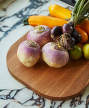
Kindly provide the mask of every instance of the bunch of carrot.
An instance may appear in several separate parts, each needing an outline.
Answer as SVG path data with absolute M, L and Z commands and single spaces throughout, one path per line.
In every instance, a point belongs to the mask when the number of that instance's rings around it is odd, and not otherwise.
M 30 16 L 28 19 L 28 23 L 33 26 L 40 25 L 45 25 L 50 27 L 51 28 L 55 26 L 62 26 L 66 23 L 68 23 L 68 21 L 71 17 L 71 13 L 73 12 L 69 10 L 62 7 L 58 5 L 54 4 L 55 5 L 51 5 L 50 4 L 49 9 L 50 16 Z M 81 34 L 82 38 L 81 43 L 84 43 L 88 41 L 89 29 L 89 21 L 87 18 L 86 20 L 82 20 L 84 21 L 79 24 L 81 25 L 76 26 L 76 30 Z

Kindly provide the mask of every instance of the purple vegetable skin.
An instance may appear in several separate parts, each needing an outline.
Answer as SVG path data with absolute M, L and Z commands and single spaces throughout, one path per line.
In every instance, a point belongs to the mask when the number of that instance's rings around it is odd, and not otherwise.
M 47 44 L 43 46 L 42 51 L 42 55 L 43 61 L 49 65 L 51 67 L 58 68 L 62 67 L 67 64 L 69 60 L 69 56 L 68 52 L 64 49 L 58 48 L 56 48 L 56 44 L 54 42 L 51 42 L 47 43 Z
M 41 46 L 42 46 L 51 41 L 51 35 L 50 37 L 51 30 L 48 26 L 42 25 L 38 26 L 37 26 L 33 29 L 35 30 L 30 31 L 27 35 L 27 40 L 31 40 L 36 42 Z
M 26 40 L 22 42 L 19 46 L 17 52 L 17 56 L 21 63 L 25 65 L 27 67 L 31 67 L 36 64 L 40 57 L 40 52 L 41 54 L 40 47 L 36 42 L 35 42 L 28 40 Z

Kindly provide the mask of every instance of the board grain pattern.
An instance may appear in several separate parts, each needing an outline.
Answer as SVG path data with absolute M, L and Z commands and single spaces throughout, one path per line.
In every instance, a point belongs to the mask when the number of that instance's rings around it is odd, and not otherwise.
M 25 85 L 29 88 L 31 89 L 39 95 L 45 97 L 49 99 L 56 100 L 62 100 L 69 99 L 80 94 L 88 85 L 89 83 L 89 61 L 88 61 L 84 59 L 78 60 L 79 61 L 74 61 L 70 60 L 68 64 L 65 67 L 57 69 L 53 68 L 52 68 L 48 66 L 41 60 L 35 66 L 31 68 L 28 68 L 22 65 L 19 61 L 16 54 L 17 54 L 17 50 L 19 43 L 26 39 L 26 35 L 24 35 L 24 36 L 17 41 L 17 42 L 12 45 L 8 52 L 7 57 L 7 63 L 8 69 L 12 76 L 13 76 L 19 81 Z

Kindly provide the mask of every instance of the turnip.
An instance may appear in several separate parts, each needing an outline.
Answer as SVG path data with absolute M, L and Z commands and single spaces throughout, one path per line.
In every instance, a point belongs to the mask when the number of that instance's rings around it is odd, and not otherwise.
M 56 43 L 52 42 L 51 42 L 47 43 L 47 44 L 43 46 L 42 51 L 42 57 L 43 61 L 49 65 L 50 67 L 59 68 L 64 66 L 68 63 L 69 59 L 69 54 L 68 53 L 64 48 L 60 47 L 57 46 Z
M 51 41 L 51 35 L 50 37 L 51 30 L 48 26 L 41 25 L 34 27 L 34 30 L 30 31 L 27 35 L 27 40 L 31 40 L 36 42 L 41 46 L 42 46 Z
M 26 41 L 21 42 L 18 48 L 17 52 L 17 56 L 21 63 L 25 65 L 27 67 L 31 67 L 35 65 L 39 59 L 40 58 L 40 54 L 41 50 L 40 52 L 40 47 L 36 42 L 28 40 L 24 40 Z

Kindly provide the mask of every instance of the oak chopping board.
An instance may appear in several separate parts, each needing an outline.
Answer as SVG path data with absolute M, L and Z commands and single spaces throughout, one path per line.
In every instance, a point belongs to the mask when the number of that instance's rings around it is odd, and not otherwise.
M 79 94 L 88 86 L 89 82 L 89 61 L 88 61 L 84 59 L 78 60 L 79 61 L 74 61 L 70 60 L 68 64 L 65 67 L 57 69 L 53 68 L 50 67 L 41 60 L 33 67 L 32 68 L 28 68 L 22 65 L 19 61 L 16 54 L 17 54 L 17 50 L 19 43 L 26 39 L 26 35 L 21 38 L 15 43 L 12 45 L 8 52 L 7 57 L 7 63 L 8 69 L 12 76 L 13 76 L 19 81 L 25 85 L 29 88 L 31 89 L 39 95 L 45 97 L 49 99 L 56 100 L 63 100 L 71 98 L 78 95 Z

